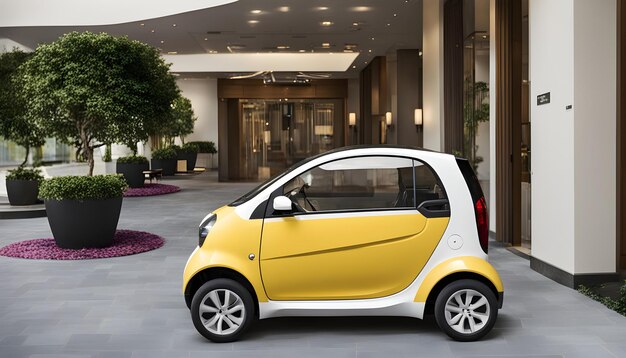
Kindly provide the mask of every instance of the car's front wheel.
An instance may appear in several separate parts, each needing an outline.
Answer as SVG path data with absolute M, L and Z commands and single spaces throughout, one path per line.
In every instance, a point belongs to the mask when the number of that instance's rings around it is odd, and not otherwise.
M 435 318 L 438 325 L 447 335 L 456 340 L 461 341 L 474 341 L 483 337 L 491 330 L 495 323 L 498 314 L 497 301 L 494 293 L 484 284 L 478 281 L 465 279 L 453 282 L 449 284 L 439 293 L 435 305 Z
M 192 320 L 197 331 L 206 338 L 214 342 L 231 342 L 239 338 L 255 319 L 255 307 L 253 299 L 249 291 L 243 286 L 237 282 L 229 279 L 214 279 L 206 283 L 197 290 L 192 300 L 191 309 Z

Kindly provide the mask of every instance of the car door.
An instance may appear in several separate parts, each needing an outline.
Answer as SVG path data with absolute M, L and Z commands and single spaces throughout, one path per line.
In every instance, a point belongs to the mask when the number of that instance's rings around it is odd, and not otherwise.
M 323 164 L 299 175 L 288 182 L 272 196 L 285 195 L 294 202 L 295 213 L 273 212 L 271 200 L 264 222 L 261 245 L 260 264 L 263 283 L 268 297 L 273 300 L 306 300 L 357 299 L 381 297 L 396 293 L 407 287 L 421 271 L 442 236 L 449 219 L 440 210 L 439 217 L 428 218 L 416 209 L 416 200 L 445 200 L 445 195 L 432 171 L 421 162 L 407 158 L 384 156 L 369 156 L 343 159 Z M 430 178 L 430 184 L 422 188 L 416 186 L 418 167 Z

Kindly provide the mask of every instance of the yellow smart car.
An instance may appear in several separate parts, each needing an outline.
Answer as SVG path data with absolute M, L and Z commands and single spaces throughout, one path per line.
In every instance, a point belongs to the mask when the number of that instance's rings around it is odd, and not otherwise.
M 206 216 L 199 227 L 199 244 L 187 262 L 184 272 L 183 291 L 194 325 L 200 334 L 216 343 L 236 340 L 255 320 L 283 316 L 403 316 L 420 318 L 433 312 L 440 328 L 452 338 L 462 341 L 474 341 L 491 331 L 503 302 L 503 286 L 497 271 L 487 262 L 488 218 L 484 197 L 476 177 L 468 162 L 451 155 L 409 148 L 385 146 L 360 146 L 336 150 L 305 160 L 238 199 Z

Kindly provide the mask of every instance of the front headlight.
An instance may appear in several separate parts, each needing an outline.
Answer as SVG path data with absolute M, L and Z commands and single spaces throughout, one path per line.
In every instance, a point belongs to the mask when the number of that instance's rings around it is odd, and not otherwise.
M 199 247 L 203 247 L 202 246 L 206 238 L 214 224 L 215 224 L 217 217 L 215 214 L 209 214 L 204 218 L 199 227 Z

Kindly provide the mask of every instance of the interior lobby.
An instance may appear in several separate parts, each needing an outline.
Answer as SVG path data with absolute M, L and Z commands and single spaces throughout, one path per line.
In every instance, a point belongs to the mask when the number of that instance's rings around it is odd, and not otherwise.
M 297 355 L 342 357 L 407 356 L 477 357 L 492 356 L 626 356 L 626 318 L 576 291 L 581 286 L 623 285 L 626 277 L 626 59 L 626 4 L 621 0 L 348 0 L 332 1 L 266 0 L 120 1 L 89 3 L 75 0 L 0 2 L 0 54 L 18 50 L 29 53 L 72 32 L 106 33 L 156 47 L 184 97 L 189 99 L 196 119 L 191 133 L 171 141 L 181 147 L 187 142 L 213 142 L 217 151 L 196 164 L 197 173 L 162 178 L 162 183 L 178 186 L 181 192 L 144 201 L 124 199 L 120 227 L 152 231 L 166 239 L 162 249 L 132 256 L 71 262 L 37 261 L 0 257 L 0 292 L 0 353 L 1 357 L 289 357 Z M 501 274 L 508 293 L 497 325 L 484 342 L 462 345 L 437 334 L 433 318 L 418 322 L 403 318 L 282 318 L 262 321 L 246 341 L 218 345 L 205 342 L 193 332 L 180 293 L 180 277 L 188 254 L 195 249 L 198 224 L 206 212 L 228 203 L 264 181 L 313 156 L 352 145 L 410 146 L 467 158 L 477 175 L 489 208 L 490 260 Z M 8 207 L 5 177 L 26 158 L 29 164 L 40 163 L 45 177 L 84 174 L 86 167 L 69 141 L 47 135 L 44 144 L 27 151 L 15 142 L 0 136 L 0 206 Z M 46 218 L 4 218 L 0 210 L 0 246 L 36 237 L 51 237 Z M 164 138 L 152 136 L 133 147 L 117 142 L 106 144 L 113 162 L 134 152 L 151 160 Z M 108 173 L 104 146 L 94 150 L 95 174 Z

